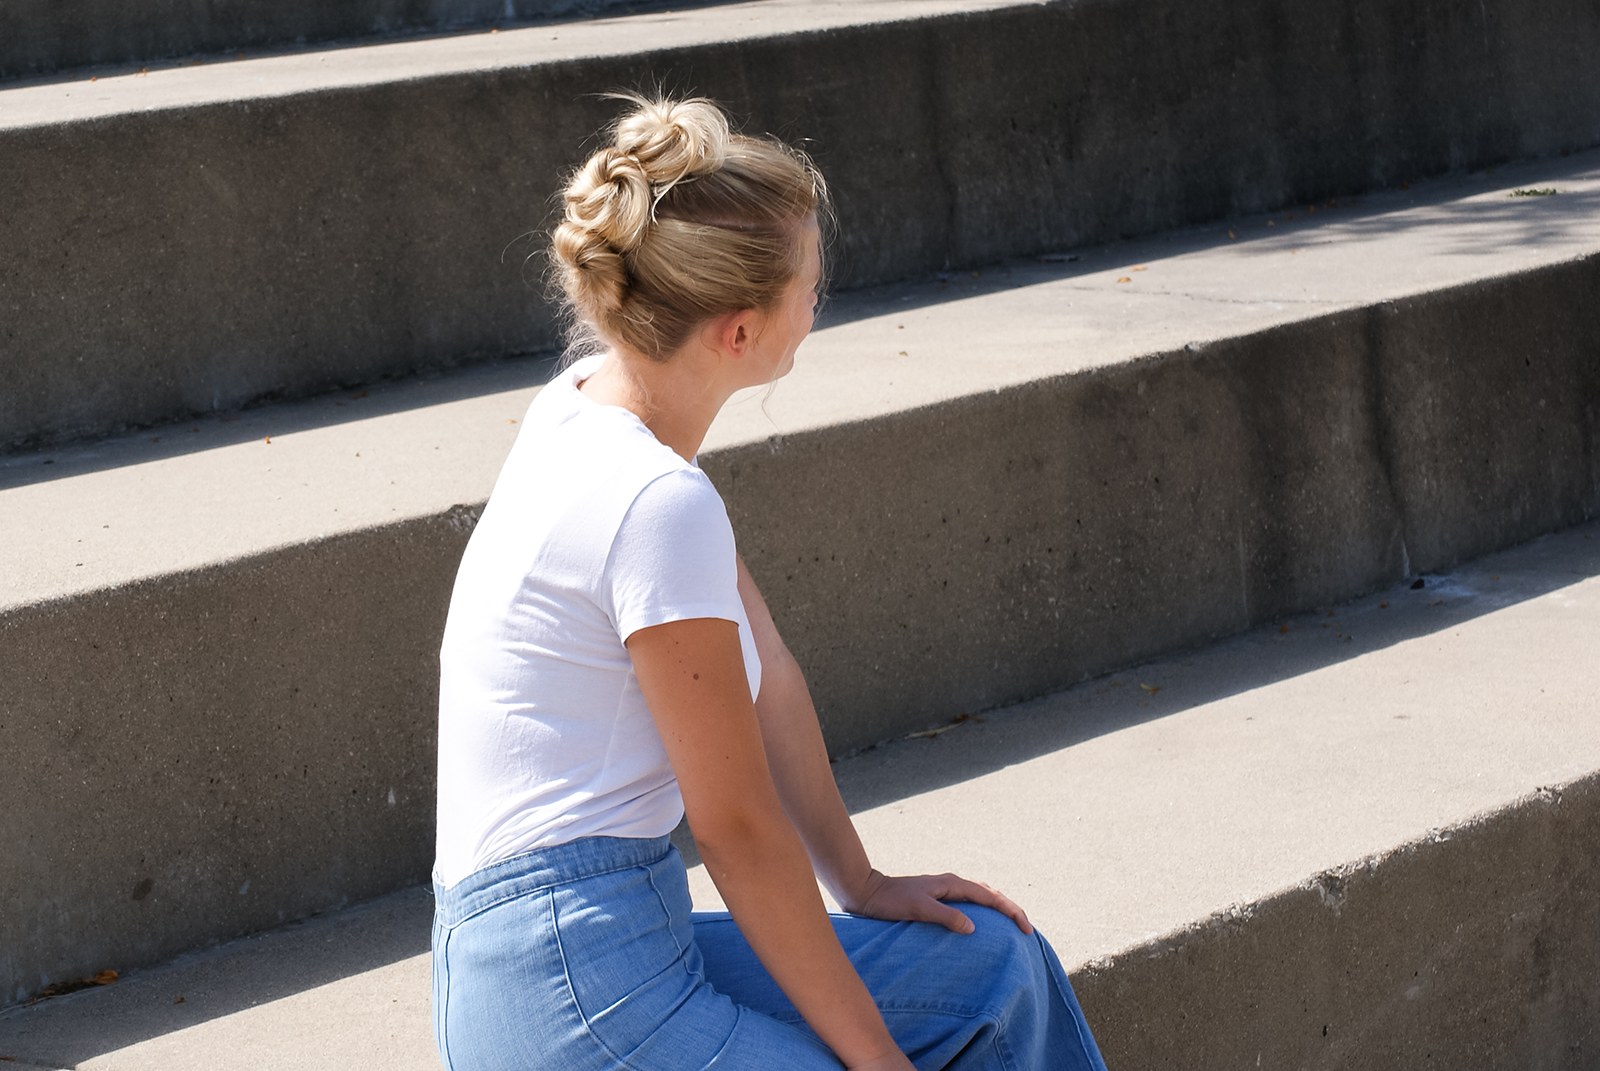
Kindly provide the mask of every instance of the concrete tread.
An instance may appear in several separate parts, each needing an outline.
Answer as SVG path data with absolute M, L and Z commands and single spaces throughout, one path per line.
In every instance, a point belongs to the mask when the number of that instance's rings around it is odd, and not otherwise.
M 758 391 L 728 407 L 710 432 L 708 451 L 891 414 L 962 397 L 1109 366 L 1352 308 L 1390 301 L 1593 255 L 1600 246 L 1600 150 L 1382 193 L 1334 208 L 1326 204 L 1080 252 L 1078 260 L 1059 263 L 1011 262 L 976 273 L 843 295 L 825 313 L 825 324 L 803 345 L 795 372 L 771 391 Z M 526 360 L 195 421 L 113 441 L 0 459 L 0 541 L 16 564 L 0 578 L 0 610 L 112 587 L 484 501 L 547 365 Z M 1512 197 L 1518 188 L 1557 188 L 1555 196 Z
M 876 863 L 886 870 L 954 869 L 995 883 L 1022 902 L 1074 972 L 1157 942 L 1220 913 L 1241 918 L 1285 889 L 1304 888 L 1346 864 L 1469 833 L 1486 816 L 1518 808 L 1600 770 L 1600 699 L 1592 680 L 1592 653 L 1600 643 L 1600 525 L 1590 524 L 1479 560 L 1416 590 L 1404 587 L 1157 663 L 960 724 L 947 733 L 880 746 L 839 762 L 835 773 Z M 128 976 L 117 985 L 0 1013 L 0 1055 L 56 1066 L 124 1071 L 258 1066 L 265 1059 L 301 1068 L 436 1069 L 428 1010 L 428 893 L 417 889 Z M 716 906 L 714 891 L 698 867 L 690 873 L 699 907 Z
M 734 41 L 1036 5 L 1047 0 L 751 0 L 745 3 L 490 30 L 487 26 L 477 31 L 205 63 L 180 61 L 98 71 L 88 70 L 13 83 L 0 91 L 0 130 L 80 122 L 118 115 L 336 91 L 393 82 L 476 73 L 593 58 L 646 53 L 715 42 Z

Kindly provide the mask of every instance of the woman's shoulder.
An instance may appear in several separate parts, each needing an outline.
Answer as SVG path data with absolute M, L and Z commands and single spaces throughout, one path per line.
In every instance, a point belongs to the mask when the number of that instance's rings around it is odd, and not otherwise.
M 632 512 L 662 518 L 687 515 L 722 519 L 726 524 L 726 511 L 722 498 L 708 477 L 696 466 L 677 457 L 677 463 L 660 471 L 641 486 L 635 496 Z

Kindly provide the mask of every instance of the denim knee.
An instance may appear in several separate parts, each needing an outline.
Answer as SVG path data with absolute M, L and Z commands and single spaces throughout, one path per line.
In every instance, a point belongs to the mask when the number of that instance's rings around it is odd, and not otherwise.
M 965 903 L 954 905 L 974 922 L 974 932 L 960 937 L 956 946 L 961 952 L 958 960 L 963 970 L 979 972 L 985 981 L 982 991 L 1005 992 L 1010 988 L 1006 983 L 1030 988 L 1048 981 L 1049 973 L 1039 936 L 1025 933 L 1010 918 L 990 908 Z

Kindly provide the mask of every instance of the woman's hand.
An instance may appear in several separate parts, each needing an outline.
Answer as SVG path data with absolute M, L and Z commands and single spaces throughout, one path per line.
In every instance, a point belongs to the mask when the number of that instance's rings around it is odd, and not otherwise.
M 855 904 L 845 906 L 850 913 L 887 921 L 922 921 L 940 924 L 957 933 L 966 934 L 973 932 L 974 927 L 967 915 L 941 901 L 968 902 L 991 908 L 1009 917 L 1023 933 L 1031 934 L 1033 929 L 1023 910 L 1006 896 L 986 884 L 968 880 L 952 874 L 888 877 L 872 869 Z

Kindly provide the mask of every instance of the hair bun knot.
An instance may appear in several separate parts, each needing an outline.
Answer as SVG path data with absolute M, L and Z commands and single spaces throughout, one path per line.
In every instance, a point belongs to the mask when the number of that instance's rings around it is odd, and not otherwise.
M 723 166 L 731 133 L 726 118 L 714 103 L 701 97 L 676 101 L 630 98 L 637 104 L 637 111 L 618 122 L 615 135 L 616 149 L 638 160 L 658 198 L 678 182 L 714 172 Z
M 627 252 L 637 247 L 651 218 L 653 199 L 650 182 L 641 163 L 637 158 L 613 148 L 595 154 L 566 193 L 565 221 L 598 235 L 619 252 Z

